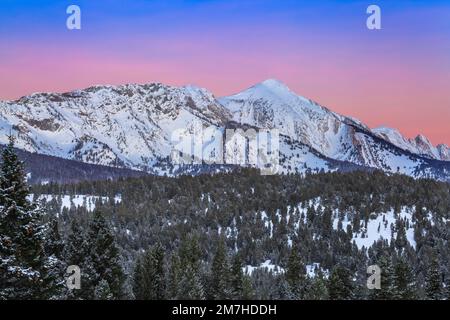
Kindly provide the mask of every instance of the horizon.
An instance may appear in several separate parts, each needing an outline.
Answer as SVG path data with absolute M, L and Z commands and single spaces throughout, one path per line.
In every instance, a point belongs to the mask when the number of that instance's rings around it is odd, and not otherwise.
M 337 113 L 358 119 L 372 128 L 385 127 L 394 128 L 410 139 L 423 134 L 435 145 L 442 144 L 450 145 L 450 97 L 447 92 L 450 85 L 450 6 L 447 0 L 417 1 L 412 4 L 407 1 L 376 1 L 382 10 L 382 30 L 368 30 L 365 26 L 367 1 L 351 0 L 344 4 L 330 0 L 312 4 L 305 1 L 226 1 L 145 1 L 139 0 L 126 4 L 122 1 L 114 0 L 97 3 L 84 0 L 74 1 L 45 0 L 35 4 L 30 1 L 5 0 L 0 5 L 0 83 L 0 100 L 14 100 L 35 92 L 65 92 L 97 85 L 116 85 L 157 82 L 177 86 L 193 84 L 207 89 L 217 97 L 233 95 L 267 78 L 276 78 L 283 82 L 294 92 L 315 101 Z M 69 4 L 78 4 L 82 11 L 82 29 L 69 31 L 65 27 L 66 9 Z
M 256 85 L 261 84 L 269 80 L 274 80 L 279 82 L 287 86 L 292 92 L 298 96 L 315 101 L 321 106 L 326 108 L 333 112 L 338 113 L 343 116 L 355 119 L 365 124 L 362 120 L 349 115 L 342 114 L 333 110 L 333 108 L 322 104 L 320 102 L 305 96 L 304 96 L 293 90 L 281 80 L 274 78 L 267 78 L 267 79 L 260 81 L 241 90 L 233 93 L 227 96 L 219 96 L 204 86 L 200 86 L 192 83 L 178 86 L 165 83 L 157 81 L 148 82 L 136 83 L 108 84 L 99 84 L 88 86 L 89 87 L 77 88 L 66 91 L 42 91 L 34 92 L 20 97 L 16 99 L 8 100 L 0 99 L 0 101 L 9 102 L 14 102 L 19 100 L 22 98 L 31 96 L 37 94 L 50 94 L 52 93 L 61 94 L 84 90 L 95 87 L 116 87 L 130 85 L 136 85 L 140 86 L 152 84 L 160 84 L 168 86 L 177 87 L 187 87 L 192 86 L 197 88 L 204 89 L 213 94 L 214 98 L 220 103 L 220 99 L 238 94 L 251 88 Z M 431 144 L 436 147 L 439 145 L 444 145 L 450 147 L 446 143 L 438 142 L 437 143 L 430 140 L 430 138 L 420 132 L 419 132 L 412 136 L 406 136 L 399 128 L 390 127 L 382 124 L 376 127 L 368 127 L 372 130 L 383 128 L 398 131 L 405 139 L 413 140 L 421 136 L 423 136 L 430 141 Z

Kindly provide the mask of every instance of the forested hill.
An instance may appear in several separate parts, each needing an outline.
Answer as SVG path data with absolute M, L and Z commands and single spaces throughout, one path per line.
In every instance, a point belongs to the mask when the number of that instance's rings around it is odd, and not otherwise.
M 92 206 L 63 205 L 64 199 L 85 195 L 103 212 L 113 226 L 123 257 L 124 268 L 132 274 L 139 251 L 160 243 L 165 251 L 164 266 L 168 283 L 174 291 L 165 293 L 167 298 L 188 298 L 197 297 L 182 291 L 177 280 L 169 280 L 169 273 L 174 271 L 175 261 L 186 259 L 186 243 L 194 242 L 197 249 L 193 250 L 189 272 L 198 278 L 207 298 L 211 273 L 220 243 L 226 242 L 225 259 L 239 258 L 251 281 L 254 298 L 308 298 L 308 286 L 321 286 L 317 279 L 330 279 L 320 294 L 322 298 L 328 296 L 333 275 L 347 277 L 349 289 L 353 298 L 367 298 L 374 294 L 365 288 L 367 277 L 366 270 L 368 265 L 379 264 L 392 275 L 392 279 L 407 278 L 404 296 L 411 294 L 425 298 L 430 277 L 434 277 L 442 289 L 450 277 L 450 247 L 448 242 L 450 225 L 450 184 L 427 180 L 417 180 L 401 175 L 388 176 L 380 172 L 325 173 L 312 175 L 262 176 L 255 170 L 243 169 L 233 173 L 170 178 L 150 176 L 99 182 L 86 182 L 70 185 L 57 185 L 33 186 L 33 194 L 46 194 L 48 212 L 60 212 L 61 227 L 66 230 L 73 219 L 81 226 L 85 225 L 91 215 Z M 286 291 L 286 285 L 299 280 L 299 292 Z M 307 279 L 291 278 L 293 269 L 297 268 Z M 395 293 L 389 289 L 392 284 L 386 284 L 386 298 Z M 342 276 L 342 270 L 347 270 L 348 276 Z
M 80 161 L 70 160 L 52 156 L 29 152 L 18 149 L 15 149 L 19 157 L 24 162 L 27 175 L 27 181 L 31 184 L 46 184 L 50 182 L 65 183 L 73 183 L 86 180 L 113 180 L 122 177 L 135 177 L 147 175 L 145 172 L 122 168 L 85 163 Z M 0 145 L 0 151 L 4 149 L 4 145 Z

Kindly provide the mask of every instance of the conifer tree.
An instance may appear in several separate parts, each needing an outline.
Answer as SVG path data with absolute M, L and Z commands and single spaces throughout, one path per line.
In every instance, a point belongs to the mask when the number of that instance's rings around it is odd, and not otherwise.
M 328 293 L 329 291 L 329 298 L 332 300 L 351 300 L 353 297 L 353 292 L 354 288 L 353 286 L 351 274 L 348 269 L 341 266 L 337 265 L 333 270 L 329 280 Z
M 133 292 L 136 299 L 141 300 L 161 300 L 166 298 L 166 281 L 164 263 L 164 251 L 161 245 L 158 244 L 150 249 L 143 257 L 138 259 L 133 275 Z
M 319 272 L 314 278 L 310 279 L 308 289 L 306 292 L 305 299 L 308 300 L 327 300 L 328 298 L 328 291 L 327 282 L 325 278 L 324 277 L 322 272 Z
M 243 297 L 244 283 L 244 274 L 243 272 L 241 259 L 239 254 L 237 254 L 233 257 L 231 269 L 230 282 L 232 294 L 232 298 L 235 299 L 240 299 Z
M 450 275 L 447 275 L 445 283 L 446 285 L 444 295 L 444 299 L 449 300 L 450 300 Z
M 136 260 L 135 265 L 133 272 L 132 287 L 134 298 L 137 300 L 144 300 L 145 298 L 146 286 L 144 271 L 143 266 L 142 257 L 139 256 Z
M 113 296 L 114 297 L 110 289 L 108 282 L 104 279 L 100 281 L 95 288 L 94 293 L 94 299 L 97 300 L 113 300 Z
M 227 299 L 231 298 L 232 294 L 232 290 L 230 286 L 230 272 L 228 260 L 226 250 L 225 244 L 223 239 L 218 241 L 217 250 L 214 257 L 212 262 L 209 280 L 209 296 L 211 299 L 220 300 Z
M 45 252 L 45 240 L 46 226 L 41 220 L 42 210 L 27 200 L 29 189 L 26 180 L 23 162 L 19 160 L 14 148 L 14 137 L 9 137 L 9 143 L 3 150 L 0 177 L 0 299 L 47 299 L 47 293 L 53 291 L 53 283 L 45 281 L 48 274 L 52 272 L 55 262 L 48 258 L 51 252 Z
M 182 270 L 179 285 L 180 290 L 179 295 L 179 299 L 196 300 L 204 300 L 206 297 L 205 288 L 202 277 L 200 255 L 200 250 L 197 237 L 195 235 L 183 241 L 179 252 Z
M 46 299 L 62 299 L 66 297 L 67 293 L 65 285 L 65 274 L 67 266 L 64 260 L 64 243 L 59 232 L 58 222 L 56 218 L 52 218 L 47 225 L 48 226 L 45 244 L 45 253 L 48 258 L 49 266 L 48 270 L 45 274 L 44 279 L 43 292 Z
M 252 283 L 251 279 L 248 275 L 244 275 L 242 285 L 242 296 L 239 298 L 245 300 L 249 300 L 254 299 L 255 295 L 255 292 Z
M 87 242 L 89 249 L 88 261 L 85 265 L 92 265 L 92 270 L 86 270 L 92 274 L 90 274 L 92 285 L 90 289 L 95 290 L 95 288 L 103 279 L 108 283 L 111 294 L 114 299 L 119 299 L 123 297 L 123 287 L 124 276 L 120 262 L 119 251 L 115 243 L 115 239 L 108 226 L 103 216 L 99 210 L 95 210 L 93 219 L 90 224 L 87 236 Z M 88 293 L 94 296 L 94 291 Z
M 68 299 L 89 299 L 94 286 L 93 280 L 91 275 L 95 273 L 93 266 L 89 257 L 90 253 L 89 247 L 88 245 L 86 232 L 82 229 L 78 221 L 72 220 L 70 227 L 70 232 L 67 238 L 64 248 L 64 260 L 67 266 L 75 266 L 79 267 L 81 272 L 80 289 L 73 289 L 68 292 Z
M 297 246 L 294 246 L 291 251 L 288 261 L 286 273 L 286 279 L 288 286 L 289 291 L 290 299 L 302 299 L 302 295 L 304 290 L 305 284 L 305 274 L 306 272 L 305 267 L 301 261 L 298 251 L 299 250 Z
M 400 300 L 412 300 L 417 298 L 417 290 L 415 276 L 412 271 L 405 259 L 402 257 L 400 257 L 395 266 L 394 273 L 394 291 L 393 298 Z
M 381 270 L 381 288 L 377 289 L 371 290 L 370 298 L 374 300 L 390 300 L 394 299 L 394 269 L 392 263 L 391 257 L 387 255 L 382 255 L 378 261 L 378 265 Z
M 167 290 L 168 298 L 171 299 L 176 299 L 179 295 L 179 285 L 181 269 L 180 265 L 180 261 L 178 255 L 174 252 L 171 257 L 170 268 L 169 274 L 168 277 L 168 286 Z
M 425 286 L 425 290 L 426 298 L 430 300 L 438 300 L 442 299 L 442 273 L 440 272 L 440 268 L 437 256 L 435 253 L 433 253 L 431 263 L 427 271 L 426 275 Z

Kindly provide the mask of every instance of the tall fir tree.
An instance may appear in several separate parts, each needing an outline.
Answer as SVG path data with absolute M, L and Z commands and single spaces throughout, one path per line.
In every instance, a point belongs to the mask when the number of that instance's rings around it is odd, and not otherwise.
M 181 271 L 180 260 L 178 254 L 175 252 L 171 254 L 170 268 L 168 276 L 167 295 L 168 300 L 169 299 L 176 299 L 179 297 L 180 287 L 179 288 L 180 283 Z
M 337 265 L 333 270 L 329 279 L 328 286 L 329 298 L 332 300 L 351 300 L 354 295 L 353 290 L 354 292 L 354 287 L 352 279 L 352 275 L 348 269 L 339 265 Z
M 450 300 L 450 274 L 447 274 L 446 281 L 445 279 L 445 284 L 444 299 L 449 300 Z
M 54 216 L 48 223 L 45 245 L 45 253 L 48 258 L 50 267 L 46 273 L 44 279 L 44 293 L 47 299 L 65 299 L 67 296 L 67 289 L 65 285 L 65 274 L 67 266 L 64 260 L 64 242 L 60 235 L 58 221 Z
M 95 210 L 93 219 L 90 224 L 87 236 L 87 241 L 89 249 L 88 264 L 92 264 L 92 270 L 88 270 L 88 272 L 92 272 L 91 277 L 93 286 L 89 289 L 95 290 L 95 288 L 103 279 L 108 283 L 111 295 L 114 299 L 119 299 L 123 298 L 123 290 L 124 274 L 121 265 L 119 251 L 116 245 L 114 237 L 100 210 Z M 94 295 L 94 291 L 88 293 L 92 298 Z
M 413 300 L 417 298 L 417 283 L 413 272 L 409 265 L 403 257 L 400 257 L 397 262 L 394 268 L 394 291 L 393 298 L 399 300 Z
M 197 236 L 193 234 L 190 238 L 183 240 L 179 250 L 181 271 L 180 273 L 179 290 L 179 299 L 196 300 L 204 300 L 206 297 L 205 286 L 202 277 L 203 274 L 201 268 L 200 251 Z
M 78 221 L 74 219 L 70 225 L 70 232 L 66 240 L 63 254 L 65 263 L 69 266 L 76 266 L 80 268 L 81 274 L 81 289 L 76 289 L 68 290 L 67 294 L 67 298 L 72 300 L 89 299 L 91 295 L 94 285 L 91 275 L 95 273 L 93 266 L 89 258 L 90 252 L 87 239 L 87 234 Z
M 426 298 L 430 300 L 439 300 L 443 298 L 442 293 L 442 274 L 440 270 L 440 267 L 438 259 L 437 254 L 433 252 L 430 265 L 428 269 L 426 274 L 425 285 L 425 290 Z
M 225 243 L 223 239 L 218 241 L 217 249 L 212 262 L 209 279 L 209 283 L 208 287 L 209 293 L 208 295 L 210 299 L 221 300 L 228 299 L 232 298 L 232 290 L 230 280 L 230 271 L 228 259 L 226 249 Z
M 139 258 L 136 264 L 133 276 L 133 292 L 136 299 L 141 300 L 161 300 L 166 298 L 166 282 L 164 258 L 164 251 L 161 245 L 157 244 L 145 253 L 143 257 Z
M 308 290 L 306 291 L 305 298 L 307 300 L 327 300 L 329 296 L 328 291 L 327 282 L 322 272 L 320 270 L 317 275 L 311 279 L 309 279 L 309 281 Z
M 231 291 L 231 298 L 236 299 L 241 299 L 243 298 L 244 290 L 244 275 L 242 267 L 242 263 L 241 258 L 239 254 L 235 254 L 233 257 L 232 261 L 230 279 Z
M 14 148 L 14 138 L 10 135 L 9 143 L 3 150 L 0 177 L 0 299 L 47 299 L 53 290 L 54 281 L 46 281 L 56 262 L 50 257 L 53 253 L 45 249 L 45 236 L 48 228 L 41 220 L 42 210 L 27 199 L 29 189 L 27 184 L 23 162 L 19 160 Z
M 133 272 L 132 285 L 132 289 L 135 300 L 145 300 L 145 295 L 147 288 L 146 289 L 146 284 L 143 263 L 143 257 L 139 256 L 138 256 L 136 260 Z
M 109 283 L 104 279 L 97 284 L 94 290 L 94 299 L 97 300 L 113 300 L 114 297 L 109 286 Z
M 381 289 L 375 289 L 371 290 L 370 298 L 373 300 L 390 300 L 394 299 L 394 293 L 395 295 L 394 286 L 394 270 L 391 257 L 387 254 L 383 254 L 380 258 L 378 262 L 378 266 L 380 267 L 381 273 Z
M 294 246 L 291 250 L 287 265 L 287 268 L 285 276 L 288 287 L 288 299 L 292 299 L 295 300 L 303 298 L 303 294 L 305 287 L 305 279 L 306 270 L 304 265 L 302 262 L 298 252 L 298 247 Z

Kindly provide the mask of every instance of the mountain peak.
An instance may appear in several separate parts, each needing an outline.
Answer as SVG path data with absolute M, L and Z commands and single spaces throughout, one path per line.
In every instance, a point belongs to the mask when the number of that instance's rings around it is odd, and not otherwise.
M 256 85 L 257 86 L 263 86 L 271 90 L 280 91 L 290 91 L 289 87 L 284 83 L 279 80 L 271 78 L 272 79 L 268 79 Z
M 427 137 L 423 136 L 425 135 L 420 134 L 418 135 L 417 135 L 415 139 L 416 143 L 422 144 L 426 144 L 431 146 L 431 144 Z

